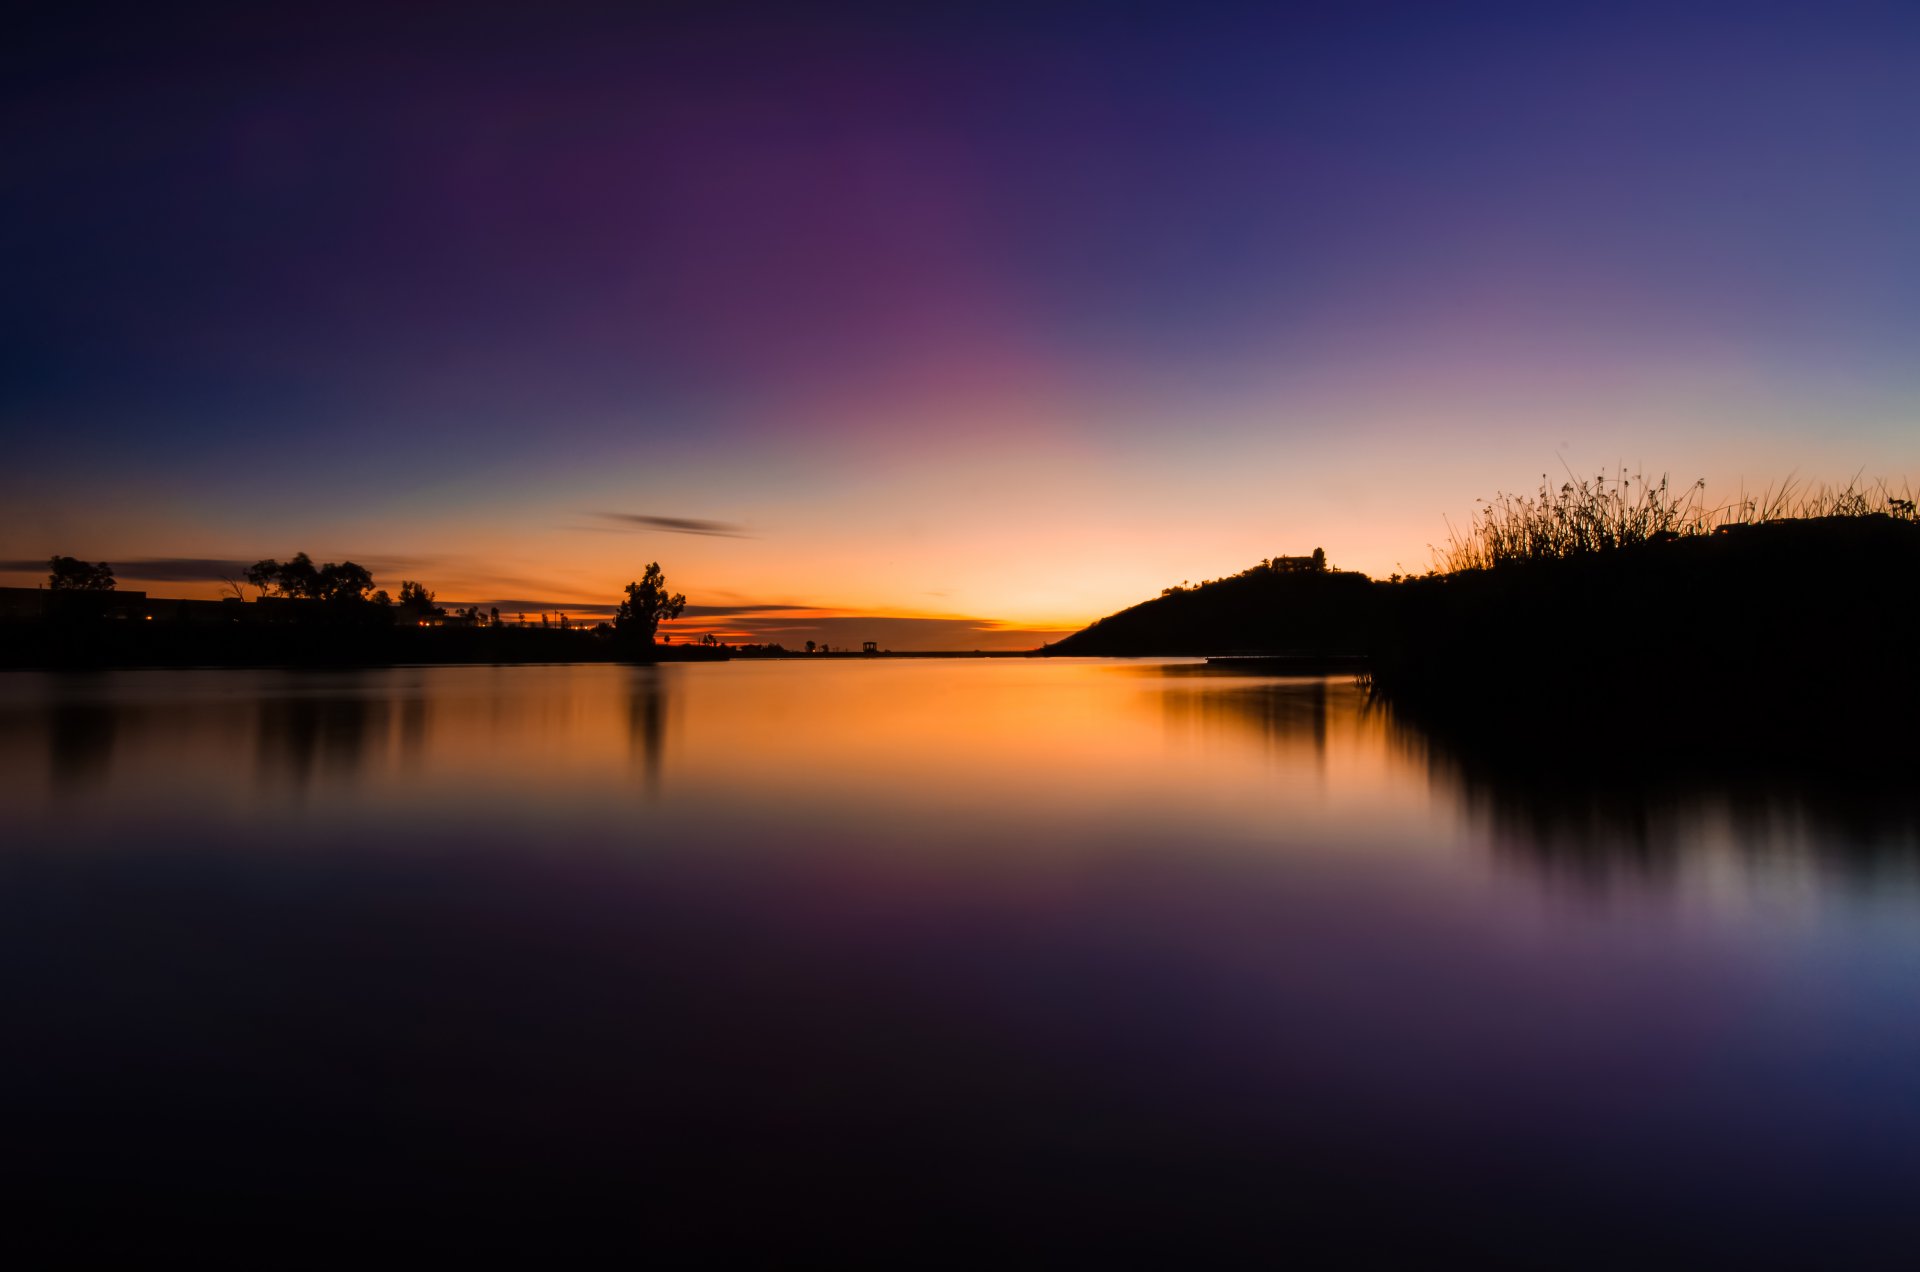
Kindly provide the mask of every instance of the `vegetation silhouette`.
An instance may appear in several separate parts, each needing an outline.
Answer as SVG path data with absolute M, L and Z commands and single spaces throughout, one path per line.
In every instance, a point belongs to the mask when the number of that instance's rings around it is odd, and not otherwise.
M 420 622 L 445 616 L 446 611 L 435 603 L 436 595 L 419 582 L 405 579 L 402 583 L 397 605 L 398 617 L 403 621 Z
M 652 654 L 659 623 L 681 617 L 688 601 L 685 595 L 670 593 L 659 562 L 647 564 L 641 580 L 627 584 L 624 598 L 617 608 L 613 623 L 613 631 L 623 650 L 631 654 Z
M 1455 731 L 1468 727 L 1521 736 L 1570 756 L 1627 746 L 1637 752 L 1817 757 L 1837 746 L 1859 759 L 1867 752 L 1911 754 L 1920 677 L 1914 637 L 1920 604 L 1910 580 L 1920 575 L 1920 527 L 1909 500 L 1883 495 L 1877 508 L 1856 492 L 1820 493 L 1797 507 L 1754 501 L 1720 517 L 1655 512 L 1620 491 L 1574 485 L 1550 499 L 1489 504 L 1467 535 L 1448 546 L 1441 559 L 1464 567 L 1392 584 L 1371 649 L 1375 685 L 1402 708 Z M 1632 529 L 1625 537 L 1591 533 L 1609 512 L 1624 512 Z
M 1624 749 L 1642 757 L 1717 752 L 1750 761 L 1841 752 L 1853 763 L 1913 757 L 1920 700 L 1920 593 L 1920 523 L 1911 494 L 1885 485 L 1805 488 L 1789 483 L 1712 508 L 1698 483 L 1676 494 L 1668 481 L 1619 473 L 1484 501 L 1465 530 L 1451 533 L 1427 574 L 1379 581 L 1286 558 L 1195 586 L 1177 586 L 1049 647 L 1047 653 L 1140 656 L 1276 655 L 1272 671 L 1363 654 L 1374 690 L 1433 729 L 1492 733 L 1574 764 Z
M 250 602 L 233 582 L 234 594 L 215 601 L 151 598 L 144 592 L 117 589 L 110 565 L 53 557 L 48 588 L 0 588 L 0 667 L 79 668 L 117 666 L 372 666 L 405 663 L 488 663 L 724 660 L 734 652 L 726 646 L 656 645 L 658 624 L 684 613 L 686 597 L 668 592 L 659 563 L 649 564 L 641 580 L 628 586 L 617 624 L 581 622 L 564 614 L 504 622 L 497 606 L 484 613 L 477 604 L 449 612 L 422 581 L 403 580 L 396 602 L 358 562 L 316 564 L 302 551 L 285 561 L 263 558 L 244 573 L 257 595 Z
M 1267 657 L 1270 671 L 1338 670 L 1364 658 L 1376 687 L 1403 707 L 1524 727 L 1545 692 L 1581 696 L 1581 734 L 1598 731 L 1596 702 L 1639 719 L 1640 745 L 1697 745 L 1715 725 L 1735 748 L 1809 741 L 1837 724 L 1881 736 L 1920 700 L 1912 638 L 1919 601 L 1900 581 L 1913 578 L 1920 533 L 1912 492 L 1883 484 L 1809 488 L 1789 482 L 1714 508 L 1698 483 L 1683 489 L 1622 471 L 1482 501 L 1463 531 L 1451 529 L 1427 573 L 1379 580 L 1331 566 L 1324 551 L 1269 558 L 1230 577 L 1174 586 L 1037 652 L 1056 655 Z M 303 551 L 284 561 L 264 558 L 245 572 L 257 600 L 163 601 L 116 589 L 111 566 L 55 556 L 47 589 L 1 589 L 0 666 L 376 664 L 403 662 L 646 661 L 739 656 L 789 657 L 782 645 L 661 644 L 659 626 L 684 615 L 688 598 L 671 590 L 657 561 L 628 586 L 609 623 L 562 616 L 508 623 L 474 605 L 450 612 L 421 581 L 403 580 L 396 602 L 354 561 L 317 565 Z M 1865 688 L 1847 694 L 1763 689 L 1828 669 Z
M 257 588 L 263 597 L 270 595 L 288 599 L 314 600 L 339 603 L 365 601 L 373 588 L 373 577 L 367 569 L 351 561 L 337 564 L 330 562 L 317 569 L 304 551 L 284 563 L 264 558 L 245 572 L 246 581 Z
M 55 556 L 50 559 L 48 589 L 58 591 L 113 591 L 117 585 L 112 567 L 106 562 L 88 563 L 69 556 Z
M 1448 543 L 1434 549 L 1435 573 L 1450 574 L 1590 556 L 1756 526 L 1841 518 L 1876 518 L 1915 521 L 1915 503 L 1910 491 L 1895 492 L 1888 482 L 1878 481 L 1863 490 L 1856 479 L 1844 486 L 1804 488 L 1790 480 L 1717 508 L 1706 505 L 1704 479 L 1676 495 L 1666 474 L 1654 479 L 1620 470 L 1589 479 L 1572 476 L 1555 490 L 1544 475 L 1535 496 L 1500 493 L 1481 503 L 1464 532 L 1450 530 Z

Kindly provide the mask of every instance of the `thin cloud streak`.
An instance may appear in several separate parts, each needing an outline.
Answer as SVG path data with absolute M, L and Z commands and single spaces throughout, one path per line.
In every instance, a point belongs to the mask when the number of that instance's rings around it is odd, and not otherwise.
M 754 538 L 743 525 L 716 520 L 648 514 L 600 512 L 593 515 L 615 523 L 622 529 L 646 529 L 700 536 L 734 538 Z
M 238 559 L 168 557 L 109 557 L 103 558 L 112 567 L 116 578 L 149 582 L 219 582 L 240 578 L 260 558 Z M 356 560 L 378 576 L 408 574 L 436 568 L 435 560 L 419 558 L 358 558 L 344 554 L 339 560 Z M 49 569 L 48 558 L 0 560 L 0 572 L 43 573 Z M 334 559 L 336 554 L 320 554 L 315 563 Z
M 215 582 L 240 578 L 253 562 L 207 558 L 111 558 L 107 560 L 117 578 L 159 582 Z M 45 572 L 49 566 L 48 559 L 33 560 L 0 560 L 0 572 Z
M 760 615 L 783 613 L 820 612 L 828 608 L 819 606 L 787 604 L 753 604 L 707 605 L 689 603 L 684 610 L 687 617 L 714 617 Z

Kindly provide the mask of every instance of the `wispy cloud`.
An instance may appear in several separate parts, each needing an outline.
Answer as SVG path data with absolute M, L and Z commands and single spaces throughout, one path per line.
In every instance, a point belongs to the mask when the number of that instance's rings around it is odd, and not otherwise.
M 664 531 L 670 533 L 733 538 L 754 538 L 743 525 L 716 520 L 648 514 L 601 512 L 594 515 L 623 529 Z
M 219 581 L 229 578 L 238 579 L 253 562 L 208 558 L 114 558 L 109 561 L 117 577 L 142 581 L 177 582 Z M 46 558 L 34 560 L 0 560 L 0 572 L 45 572 L 49 566 Z
M 685 615 L 691 617 L 717 617 L 762 615 L 770 613 L 793 613 L 819 611 L 824 607 L 778 603 L 760 604 L 705 605 L 690 602 L 685 609 Z

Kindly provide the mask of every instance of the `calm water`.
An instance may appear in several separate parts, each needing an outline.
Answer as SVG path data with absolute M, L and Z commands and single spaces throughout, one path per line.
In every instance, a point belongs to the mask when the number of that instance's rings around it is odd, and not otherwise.
M 1472 1252 L 1522 1261 L 1694 1262 L 1705 1257 L 1904 1264 L 1920 1235 L 1920 816 L 1911 791 L 1804 789 L 1787 773 L 1741 783 L 1511 779 L 1396 724 L 1346 683 L 1222 678 L 1177 665 L 1004 661 L 824 663 L 0 676 L 0 907 L 8 1196 L 69 1234 L 205 1225 L 223 1238 L 353 1233 L 378 1223 L 621 1233 L 635 1248 L 1172 1254 L 1202 1242 L 1264 1259 L 1331 1241 L 1352 1259 Z

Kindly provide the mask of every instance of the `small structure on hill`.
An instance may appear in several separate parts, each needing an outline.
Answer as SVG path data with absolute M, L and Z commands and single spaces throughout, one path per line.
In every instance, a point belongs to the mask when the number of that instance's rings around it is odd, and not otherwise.
M 1316 547 L 1310 556 L 1276 556 L 1270 559 L 1269 568 L 1276 573 L 1324 573 L 1327 569 L 1324 549 Z

